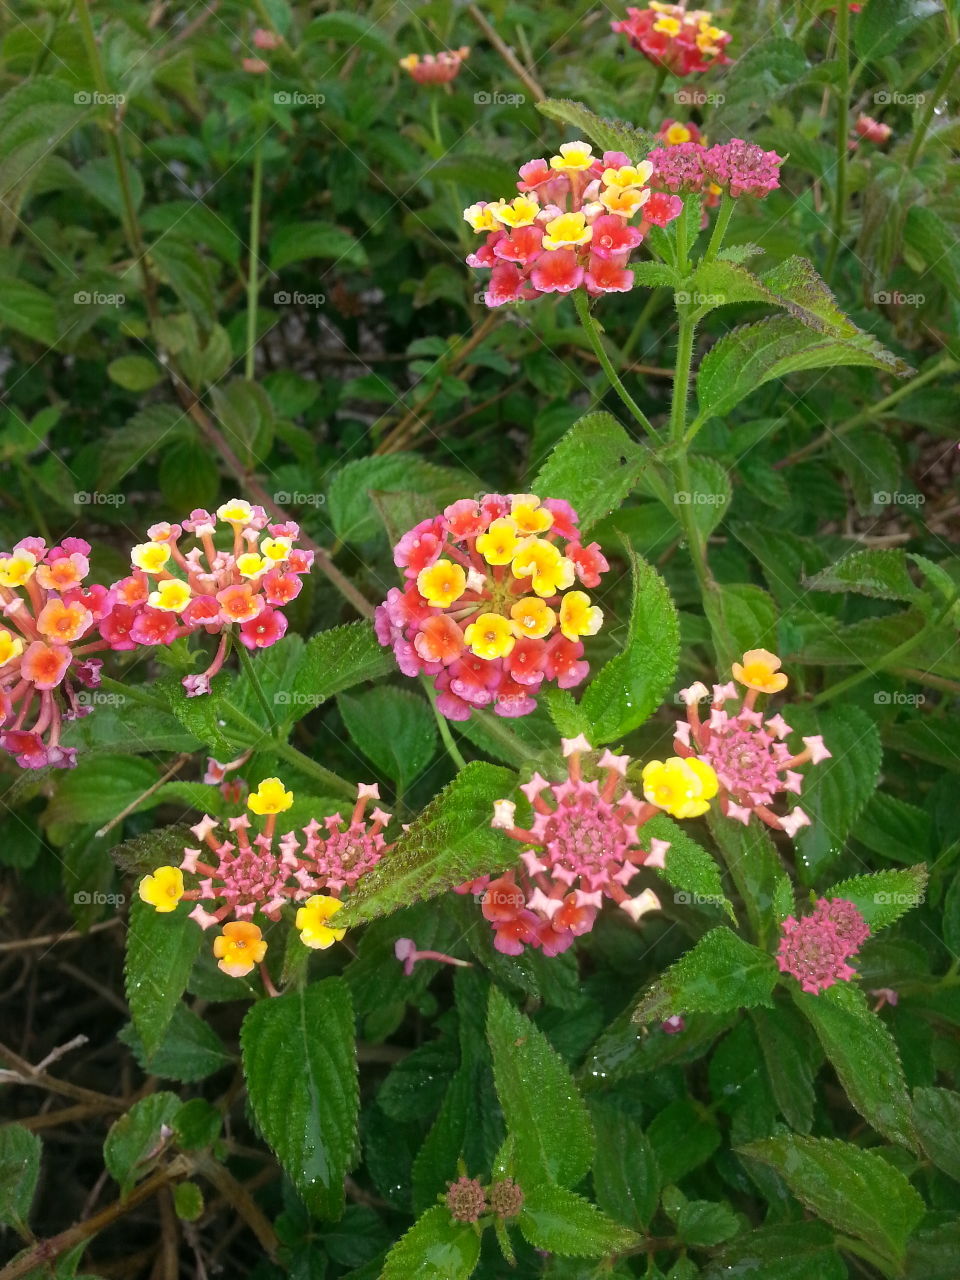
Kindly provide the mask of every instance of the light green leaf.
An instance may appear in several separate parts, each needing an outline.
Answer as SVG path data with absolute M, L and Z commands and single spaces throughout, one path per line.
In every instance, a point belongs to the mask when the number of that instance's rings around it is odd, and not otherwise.
M 633 1015 L 634 1021 L 644 1023 L 681 1013 L 716 1012 L 758 1005 L 768 1005 L 778 976 L 777 966 L 771 955 L 745 942 L 724 925 L 702 936 L 696 946 L 668 969 L 640 1001 Z
M 854 43 L 857 55 L 862 61 L 874 61 L 902 48 L 915 28 L 927 18 L 943 11 L 939 0 L 880 0 L 869 13 L 866 6 L 853 25 Z
M 509 770 L 483 762 L 470 762 L 407 827 L 388 856 L 363 878 L 337 921 L 348 928 L 411 903 L 437 895 L 480 876 L 507 868 L 516 858 L 515 846 L 505 835 L 490 828 L 494 800 L 510 796 L 517 780 Z
M 720 637 L 723 648 L 717 652 L 718 669 L 727 670 L 733 661 L 740 661 L 744 652 L 754 648 L 776 649 L 777 607 L 772 597 L 762 588 L 752 584 L 718 584 L 704 595 L 704 607 L 714 635 Z
M 567 99 L 548 99 L 536 104 L 538 110 L 547 117 L 571 126 L 603 150 L 624 151 L 634 163 L 643 159 L 658 143 L 655 135 L 636 128 L 626 122 L 599 117 L 581 103 Z
M 332 259 L 335 267 L 341 263 L 347 266 L 364 267 L 367 261 L 365 250 L 352 233 L 326 223 L 316 222 L 301 222 L 279 227 L 271 237 L 269 249 L 271 270 L 277 272 L 289 264 L 313 258 Z
M 361 543 L 382 535 L 383 523 L 372 499 L 372 494 L 414 493 L 431 501 L 431 509 L 438 511 L 470 490 L 472 482 L 463 472 L 431 463 L 412 453 L 397 453 L 384 456 L 372 456 L 351 460 L 333 473 L 328 488 L 328 509 L 331 522 L 338 537 L 352 543 Z
M 878 1251 L 882 1258 L 896 1265 L 902 1261 L 908 1238 L 927 1211 L 922 1200 L 903 1174 L 879 1155 L 842 1141 L 786 1135 L 753 1142 L 738 1149 L 740 1154 L 771 1166 L 779 1173 L 795 1196 L 810 1210 L 840 1230 L 864 1240 Z
M 900 548 L 858 550 L 847 554 L 839 561 L 804 581 L 804 586 L 809 589 L 830 592 L 849 592 L 887 600 L 915 601 L 920 593 L 908 573 L 905 553 Z
M 678 1238 L 686 1245 L 702 1248 L 712 1247 L 734 1236 L 739 1229 L 740 1221 L 728 1205 L 704 1200 L 689 1200 L 676 1186 L 665 1188 L 663 1196 L 663 1206 L 665 1213 L 675 1222 Z
M 152 1055 L 160 1046 L 188 980 L 202 937 L 202 930 L 189 917 L 186 906 L 182 904 L 174 912 L 162 914 L 136 896 L 131 905 L 125 964 L 125 990 L 132 1017 L 147 1054 Z
M 631 565 L 633 584 L 633 598 L 626 640 L 623 650 L 603 666 L 591 680 L 581 701 L 581 710 L 590 726 L 590 739 L 595 746 L 619 739 L 646 721 L 659 705 L 675 677 L 679 654 L 679 626 L 676 610 L 668 589 L 659 574 L 629 547 L 626 553 Z
M 335 694 L 365 681 L 377 679 L 391 672 L 396 667 L 391 650 L 380 645 L 370 623 L 360 621 L 346 624 L 315 634 L 306 644 L 302 661 L 289 689 L 290 704 L 302 708 L 300 714 L 305 714 Z
M 378 53 L 392 65 L 397 60 L 396 44 L 380 30 L 376 23 L 370 21 L 364 16 L 349 10 L 340 10 L 322 14 L 313 20 L 303 31 L 303 43 L 312 43 L 324 41 L 348 45 L 348 51 L 355 47 Z
M 342 1215 L 344 1204 L 343 1181 L 353 1159 L 357 1124 L 358 1094 L 353 1015 L 349 990 L 341 978 L 330 978 L 270 999 L 264 999 L 250 1008 L 241 1029 L 243 1067 L 253 1113 L 267 1141 L 311 1213 L 334 1221 Z
M 446 1206 L 436 1205 L 426 1211 L 388 1253 L 379 1280 L 445 1280 L 467 1280 L 473 1273 L 480 1257 L 480 1236 L 470 1224 L 455 1222 Z
M 525 1192 L 525 1203 L 518 1220 L 519 1227 L 526 1240 L 536 1248 L 566 1257 L 594 1257 L 622 1252 L 637 1245 L 641 1239 L 636 1233 L 614 1222 L 583 1197 L 557 1186 L 542 1183 Z
M 761 1048 L 775 1099 L 781 1112 L 792 1128 L 807 1134 L 812 1127 L 815 1100 L 814 1079 L 822 1057 L 809 1027 L 789 1004 L 778 1003 L 769 1009 L 755 1009 L 750 1012 Z
M 906 1082 L 896 1043 L 884 1022 L 868 1008 L 865 997 L 857 986 L 841 982 L 816 995 L 805 993 L 794 983 L 791 990 L 798 1007 L 811 1023 L 852 1105 L 880 1134 L 914 1151 L 918 1146 Z
M 559 441 L 540 469 L 530 488 L 541 498 L 567 499 L 578 513 L 582 535 L 601 518 L 620 505 L 636 483 L 646 455 L 611 414 L 596 411 L 579 419 Z
M 40 1139 L 32 1132 L 18 1124 L 11 1123 L 0 1126 L 0 1223 L 21 1230 L 25 1228 L 30 1211 L 39 1175 L 42 1146 Z
M 724 1280 L 734 1276 L 739 1280 L 848 1280 L 849 1274 L 846 1265 L 834 1247 L 834 1233 L 823 1223 L 812 1219 L 799 1223 L 762 1227 L 740 1236 L 719 1253 L 707 1274 L 708 1280 Z
M 127 1024 L 118 1034 L 118 1038 L 129 1046 L 144 1073 L 190 1083 L 203 1079 L 235 1061 L 209 1024 L 185 1005 L 178 1002 L 160 1044 L 152 1054 L 146 1054 L 142 1040 L 133 1023 Z
M 104 1143 L 103 1154 L 107 1171 L 120 1184 L 121 1196 L 124 1200 L 137 1181 L 151 1170 L 153 1160 L 166 1142 L 162 1132 L 163 1127 L 171 1128 L 173 1120 L 182 1103 L 174 1093 L 158 1091 L 133 1104 L 129 1111 L 111 1126 Z
M 61 336 L 58 326 L 54 303 L 49 294 L 24 281 L 9 277 L 0 277 L 0 327 L 7 327 L 51 348 L 56 346 Z
M 57 788 L 45 815 L 50 823 L 100 823 L 111 819 L 139 798 L 157 779 L 156 766 L 149 761 L 132 756 L 106 756 L 89 759 L 81 759 L 77 767 L 59 778 Z
M 340 694 L 338 705 L 346 727 L 353 741 L 376 768 L 398 783 L 401 791 L 405 791 L 410 783 L 419 776 L 434 757 L 438 743 L 436 723 L 431 709 L 423 698 L 411 692 L 384 685 L 355 695 Z
M 509 1136 L 514 1137 L 517 1177 L 526 1192 L 545 1181 L 573 1185 L 581 1180 L 593 1160 L 594 1137 L 589 1115 L 566 1066 L 541 1031 L 494 986 L 490 993 L 487 1034 L 493 1058 L 494 1077 Z
M 732 905 L 724 893 L 720 869 L 714 858 L 688 835 L 684 828 L 661 812 L 644 825 L 644 838 L 653 837 L 670 842 L 670 847 L 665 856 L 665 867 L 659 873 L 673 888 L 679 891 L 674 900 L 679 903 L 701 907 L 714 907 L 724 911 L 735 921 Z
M 116 358 L 107 366 L 108 377 L 119 386 L 133 392 L 147 391 L 163 379 L 163 372 L 153 361 L 144 356 L 129 355 Z
M 850 878 L 833 885 L 824 891 L 823 896 L 832 899 L 844 899 L 854 903 L 874 933 L 891 924 L 912 908 L 924 903 L 928 875 L 926 865 L 919 864 L 904 870 L 888 870 Z

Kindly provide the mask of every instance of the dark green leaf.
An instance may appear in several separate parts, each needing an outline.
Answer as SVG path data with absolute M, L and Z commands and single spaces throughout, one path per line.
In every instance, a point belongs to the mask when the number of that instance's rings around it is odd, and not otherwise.
M 590 1108 L 600 1158 L 596 1161 L 593 1173 L 595 1197 L 600 1208 L 617 1221 L 638 1231 L 645 1231 L 656 1210 L 659 1198 L 660 1179 L 655 1154 L 640 1124 L 632 1117 L 601 1101 L 596 1101 Z
M 167 1092 L 155 1092 L 133 1104 L 129 1111 L 111 1126 L 104 1143 L 103 1153 L 107 1170 L 120 1185 L 122 1198 L 126 1197 L 137 1181 L 151 1169 L 153 1160 L 165 1144 L 166 1140 L 162 1133 L 163 1128 L 170 1128 L 181 1103 L 175 1094 Z
M 356 695 L 341 694 L 338 703 L 346 727 L 355 744 L 380 772 L 397 782 L 402 793 L 417 778 L 431 761 L 437 749 L 437 731 L 433 712 L 424 699 L 411 692 L 387 686 L 381 686 Z
M 563 1256 L 592 1257 L 621 1252 L 637 1244 L 640 1238 L 632 1231 L 613 1222 L 588 1201 L 571 1191 L 544 1183 L 525 1191 L 525 1203 L 517 1223 L 526 1240 L 536 1248 Z
M 147 1054 L 152 1055 L 159 1048 L 187 981 L 202 938 L 202 930 L 190 917 L 183 903 L 174 912 L 161 914 L 137 897 L 131 906 L 125 965 L 125 990 L 132 1017 Z
M 11 1123 L 0 1126 L 0 1223 L 21 1230 L 25 1228 L 33 1199 L 39 1174 L 42 1145 L 40 1139 L 33 1133 L 20 1125 Z
M 579 419 L 561 439 L 541 467 L 531 488 L 541 498 L 561 498 L 570 502 L 578 514 L 582 534 L 621 503 L 634 486 L 644 463 L 645 453 L 609 413 L 596 412 Z
M 856 905 L 874 933 L 892 923 L 912 908 L 925 902 L 925 890 L 928 878 L 926 868 L 923 864 L 907 869 L 885 871 L 854 877 L 835 884 L 824 891 L 824 897 L 849 900 Z
M 914 1117 L 922 1146 L 933 1162 L 953 1179 L 960 1181 L 960 1094 L 949 1089 L 933 1088 L 917 1088 L 913 1094 Z
M 695 946 L 665 972 L 638 1004 L 633 1016 L 635 1021 L 645 1023 L 677 1014 L 696 1012 L 719 1012 L 740 1007 L 768 1005 L 777 979 L 777 966 L 769 954 L 745 942 L 724 925 L 707 933 Z

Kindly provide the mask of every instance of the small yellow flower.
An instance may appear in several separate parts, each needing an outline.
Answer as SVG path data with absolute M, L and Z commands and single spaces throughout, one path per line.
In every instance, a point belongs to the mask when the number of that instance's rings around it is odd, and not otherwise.
M 476 549 L 490 565 L 502 565 L 511 561 L 522 545 L 513 522 L 511 518 L 504 517 L 493 520 L 486 533 L 479 535 L 476 540 Z
M 228 523 L 236 525 L 247 525 L 253 517 L 253 509 L 246 500 L 234 499 L 220 506 L 217 510 L 217 516 Z
M 575 575 L 575 566 L 571 560 L 563 556 L 554 544 L 538 538 L 528 538 L 512 561 L 512 571 L 516 578 L 530 577 L 534 592 L 540 597 L 548 597 L 572 585 Z
M 774 693 L 782 690 L 788 685 L 788 677 L 779 671 L 781 660 L 775 655 L 765 650 L 759 649 L 748 651 L 744 654 L 742 665 L 736 662 L 732 664 L 732 674 L 737 681 L 750 689 L 765 693 Z
M 553 630 L 557 620 L 555 612 L 549 608 L 543 600 L 535 596 L 521 598 L 511 606 L 512 627 L 517 637 L 544 638 Z
M 591 604 L 589 596 L 583 591 L 569 591 L 562 598 L 559 614 L 561 632 L 568 640 L 575 641 L 581 636 L 596 634 L 603 622 L 603 613 L 599 607 Z
M 493 208 L 494 217 L 500 222 L 507 226 L 514 228 L 532 225 L 540 211 L 540 207 L 537 200 L 529 196 L 521 194 L 516 197 L 509 203 L 501 203 Z
M 722 187 L 715 183 L 708 183 L 708 191 L 710 195 L 716 196 L 720 196 L 723 190 Z
M 679 122 L 675 122 L 669 126 L 666 132 L 664 140 L 668 146 L 679 145 L 691 141 L 692 136 L 691 132 L 687 126 Z
M 645 161 L 636 166 L 628 165 L 616 169 L 608 168 L 602 173 L 602 181 L 608 186 L 623 189 L 634 187 L 643 187 L 653 173 L 653 166 L 651 162 Z
M 681 22 L 676 19 L 671 17 L 663 16 L 657 20 L 653 27 L 654 31 L 667 35 L 671 37 L 676 37 L 680 32 L 682 28 Z
M 261 930 L 257 925 L 244 921 L 232 921 L 224 926 L 223 933 L 215 938 L 213 944 L 213 954 L 218 960 L 218 967 L 229 976 L 243 977 L 249 974 L 264 958 L 268 945 L 262 938 Z
M 405 70 L 411 71 L 419 65 L 420 59 L 417 54 L 411 53 L 398 60 L 398 65 Z
M 718 792 L 718 781 L 715 773 L 709 764 L 695 757 L 688 758 L 672 757 L 664 761 L 651 761 L 642 770 L 642 779 L 645 799 L 674 817 L 682 819 L 700 816 L 709 809 L 709 802 Z
M 466 575 L 464 570 L 459 564 L 441 558 L 433 565 L 420 571 L 417 577 L 417 590 L 432 605 L 445 609 L 462 595 L 466 587 Z
M 540 499 L 535 495 L 518 495 L 512 496 L 511 519 L 520 533 L 526 535 L 542 533 L 550 529 L 554 522 L 553 513 L 540 505 Z
M 314 895 L 307 899 L 304 905 L 298 909 L 295 920 L 296 928 L 300 931 L 302 943 L 313 949 L 327 949 L 336 941 L 342 940 L 346 933 L 346 929 L 331 928 L 327 922 L 344 906 L 340 900 L 326 895 Z
M 0 558 L 0 585 L 13 588 L 25 585 L 34 574 L 37 562 L 35 555 L 25 550 L 18 550 L 11 555 Z
M 155 574 L 161 572 L 165 567 L 171 556 L 171 548 L 164 542 L 154 541 L 134 546 L 131 553 L 131 562 L 134 567 L 148 573 Z
M 178 868 L 171 866 L 161 866 L 151 875 L 147 875 L 138 885 L 138 893 L 140 898 L 161 913 L 173 912 L 184 894 L 184 881 L 182 871 Z
M 0 669 L 22 655 L 24 648 L 24 644 L 22 639 L 4 628 L 0 628 Z
M 503 616 L 491 612 L 479 616 L 465 630 L 465 639 L 474 654 L 483 659 L 489 660 L 507 656 L 514 647 L 516 640 L 511 628 L 511 623 Z
M 496 215 L 498 210 L 506 203 L 501 200 L 494 204 L 486 203 L 476 203 L 466 208 L 463 213 L 464 218 L 475 232 L 481 233 L 499 230 L 500 226 Z
M 241 576 L 245 578 L 256 578 L 263 574 L 269 567 L 269 562 L 262 556 L 254 552 L 250 552 L 239 555 L 236 560 L 236 567 Z
M 148 600 L 149 606 L 163 611 L 179 612 L 186 608 L 192 596 L 192 591 L 188 584 L 177 579 L 168 579 L 159 583 L 156 590 L 150 593 Z
M 542 243 L 544 249 L 552 250 L 585 244 L 591 240 L 593 233 L 593 227 L 587 224 L 584 212 L 563 213 L 547 223 Z
M 279 562 L 286 560 L 292 548 L 292 539 L 288 537 L 266 538 L 260 543 L 260 552 L 268 561 Z
M 551 168 L 559 170 L 568 170 L 579 171 L 589 169 L 594 162 L 591 145 L 582 141 L 572 141 L 561 145 L 559 149 L 560 154 L 552 157 L 550 161 Z
M 649 199 L 650 191 L 646 188 L 639 190 L 631 188 L 606 187 L 599 196 L 599 201 L 610 213 L 629 218 L 633 216 Z
M 293 793 L 286 790 L 280 779 L 272 776 L 261 781 L 256 792 L 251 793 L 248 798 L 247 803 L 251 811 L 260 816 L 282 813 L 292 806 L 294 799 Z

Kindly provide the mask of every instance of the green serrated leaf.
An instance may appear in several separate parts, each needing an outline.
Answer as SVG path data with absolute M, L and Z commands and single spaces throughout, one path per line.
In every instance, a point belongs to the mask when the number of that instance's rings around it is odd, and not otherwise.
M 431 709 L 424 699 L 411 692 L 382 685 L 356 695 L 341 694 L 337 701 L 346 727 L 354 743 L 381 772 L 398 783 L 401 793 L 426 768 L 436 753 L 438 742 L 436 723 Z
M 178 1003 L 161 1042 L 155 1051 L 148 1055 L 134 1024 L 129 1022 L 118 1034 L 118 1038 L 130 1047 L 140 1067 L 145 1073 L 189 1083 L 203 1079 L 235 1061 L 209 1024 L 182 1003 Z
M 769 954 L 745 942 L 724 925 L 703 936 L 694 948 L 668 969 L 641 1000 L 634 1011 L 633 1021 L 645 1023 L 682 1013 L 701 1012 L 720 1012 L 741 1007 L 768 1005 L 778 976 L 776 963 Z
M 160 1153 L 166 1141 L 162 1133 L 164 1127 L 170 1128 L 174 1117 L 181 1106 L 180 1100 L 174 1093 L 158 1091 L 133 1104 L 129 1111 L 111 1126 L 104 1143 L 104 1161 L 108 1172 L 121 1186 L 121 1198 L 125 1198 L 138 1180 L 151 1170 L 154 1157 Z
M 517 1223 L 526 1240 L 536 1248 L 566 1257 L 593 1257 L 621 1252 L 635 1246 L 640 1238 L 636 1233 L 614 1222 L 587 1200 L 571 1191 L 544 1183 L 524 1191 L 525 1202 Z
M 348 986 L 339 978 L 330 978 L 255 1004 L 246 1015 L 241 1031 L 243 1067 L 252 1109 L 262 1133 L 310 1211 L 326 1219 L 338 1220 L 344 1210 L 344 1178 L 354 1156 L 358 1108 L 358 1094 L 353 1013 Z
M 912 908 L 924 903 L 928 875 L 926 865 L 919 864 L 908 869 L 883 871 L 849 878 L 833 885 L 824 891 L 823 896 L 833 899 L 845 899 L 855 904 L 874 933 L 891 924 Z
M 40 1139 L 32 1132 L 18 1124 L 11 1123 L 0 1126 L 0 1223 L 21 1230 L 25 1228 L 33 1199 L 39 1174 L 42 1145 Z
M 676 902 L 686 905 L 714 907 L 723 910 L 735 921 L 732 905 L 724 893 L 720 869 L 714 858 L 690 837 L 682 827 L 665 814 L 656 815 L 644 825 L 644 835 L 668 841 L 670 846 L 665 856 L 665 865 L 660 874 L 674 889 L 680 891 L 675 897 Z
M 540 1030 L 495 987 L 490 992 L 487 1034 L 493 1058 L 495 1083 L 509 1134 L 514 1138 L 517 1175 L 525 1191 L 545 1182 L 555 1182 L 567 1186 L 577 1183 L 590 1166 L 593 1157 L 594 1139 L 590 1118 L 567 1067 Z
M 804 1206 L 837 1228 L 863 1240 L 878 1251 L 881 1258 L 896 1265 L 903 1261 L 908 1237 L 926 1212 L 923 1201 L 901 1172 L 877 1154 L 837 1140 L 784 1135 L 750 1143 L 738 1149 L 740 1154 L 773 1167 Z
M 350 232 L 323 222 L 298 222 L 279 227 L 272 235 L 269 248 L 271 271 L 278 272 L 292 263 L 315 258 L 332 260 L 334 267 L 342 263 L 353 268 L 366 266 L 366 253 L 362 246 Z
M 380 645 L 371 626 L 365 622 L 353 622 L 313 635 L 305 647 L 301 664 L 288 691 L 290 705 L 302 707 L 304 714 L 335 694 L 365 681 L 378 679 L 394 670 L 395 664 L 391 651 Z
M 394 1246 L 386 1257 L 382 1271 L 378 1273 L 380 1280 L 408 1280 L 415 1276 L 420 1280 L 467 1280 L 473 1273 L 480 1256 L 480 1235 L 471 1225 L 454 1221 L 445 1205 L 436 1205 L 426 1211 Z
M 348 928 L 419 900 L 432 897 L 485 874 L 505 869 L 516 859 L 515 847 L 503 834 L 490 828 L 494 800 L 509 796 L 515 787 L 516 777 L 507 769 L 473 760 L 455 777 L 408 826 L 389 855 L 364 877 L 337 920 Z
M 905 1077 L 896 1044 L 886 1025 L 868 1008 L 864 994 L 852 984 L 840 982 L 817 995 L 805 993 L 795 984 L 791 990 L 798 1007 L 811 1023 L 851 1103 L 878 1132 L 907 1148 L 916 1150 L 918 1144 Z
M 622 121 L 601 118 L 581 103 L 567 99 L 549 99 L 536 103 L 538 110 L 547 117 L 572 126 L 583 133 L 602 149 L 625 152 L 634 163 L 642 160 L 658 143 L 655 135 L 636 128 Z
M 666 584 L 657 572 L 628 547 L 626 551 L 632 570 L 633 596 L 627 636 L 623 650 L 600 669 L 590 682 L 579 705 L 589 724 L 592 744 L 599 745 L 619 739 L 646 721 L 659 705 L 675 677 L 679 656 L 679 625 L 675 607 Z
M 717 665 L 720 670 L 727 670 L 733 661 L 740 661 L 744 652 L 754 648 L 776 648 L 777 607 L 772 597 L 760 587 L 750 584 L 718 584 L 704 595 L 704 606 L 714 636 L 718 637 Z
M 183 903 L 172 913 L 160 913 L 136 896 L 131 905 L 125 964 L 125 991 L 132 1018 L 148 1055 L 152 1055 L 159 1048 L 188 979 L 202 938 L 202 931 L 190 917 Z
M 640 1124 L 631 1116 L 600 1100 L 594 1100 L 590 1107 L 598 1151 L 603 1154 L 593 1170 L 594 1191 L 599 1208 L 622 1224 L 638 1231 L 644 1231 L 652 1219 L 659 1201 L 660 1179 L 655 1153 Z
M 830 592 L 849 592 L 886 600 L 915 601 L 919 593 L 907 570 L 906 554 L 900 549 L 889 548 L 853 551 L 839 561 L 804 581 L 803 585 L 809 589 Z
M 934 1163 L 954 1180 L 960 1181 L 960 1094 L 952 1090 L 940 1088 L 922 1087 L 915 1090 L 913 1096 L 915 1122 L 923 1149 Z
M 532 484 L 532 491 L 543 498 L 561 498 L 569 501 L 579 515 L 582 534 L 621 503 L 633 487 L 644 464 L 645 453 L 609 413 L 595 411 L 578 420 L 560 440 L 542 466 Z

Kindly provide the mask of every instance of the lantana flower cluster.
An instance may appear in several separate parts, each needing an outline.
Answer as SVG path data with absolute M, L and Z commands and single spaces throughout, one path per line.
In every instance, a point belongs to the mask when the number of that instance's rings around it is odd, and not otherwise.
M 88 656 L 106 647 L 96 635 L 96 627 L 109 614 L 113 603 L 105 586 L 84 584 L 89 572 L 90 543 L 78 538 L 67 538 L 50 549 L 42 538 L 28 537 L 17 543 L 9 554 L 0 555 L 0 603 L 4 619 L 0 629 L 0 745 L 22 768 L 71 767 L 76 763 L 76 749 L 60 746 L 63 721 L 89 714 L 94 708 L 84 701 L 81 688 L 95 689 L 100 683 L 101 660 Z
M 841 981 L 848 981 L 855 976 L 855 970 L 847 963 L 870 936 L 871 930 L 857 906 L 848 900 L 819 898 L 810 914 L 799 919 L 791 916 L 784 921 L 777 956 L 779 971 L 790 974 L 800 982 L 804 991 L 815 995 Z
M 494 946 L 504 954 L 520 955 L 528 945 L 551 957 L 568 949 L 579 936 L 591 931 L 605 898 L 611 900 L 635 922 L 661 904 L 651 888 L 631 896 L 629 887 L 641 868 L 663 868 L 669 842 L 639 835 L 644 824 L 661 811 L 683 819 L 704 814 L 717 791 L 717 780 L 710 766 L 699 760 L 650 761 L 642 770 L 643 800 L 634 796 L 625 782 L 630 757 L 605 750 L 596 762 L 600 778 L 585 778 L 582 760 L 592 749 L 583 735 L 561 741 L 569 772 L 561 782 L 551 783 L 538 772 L 521 789 L 534 810 L 529 829 L 516 825 L 516 804 L 506 799 L 496 802 L 491 825 L 524 845 L 519 867 L 495 878 L 484 877 L 459 887 L 458 892 L 480 895 L 483 915 L 494 929 Z
M 796 770 L 805 763 L 817 764 L 831 756 L 820 735 L 803 737 L 803 750 L 795 753 L 784 741 L 793 731 L 780 714 L 766 716 L 755 708 L 759 695 L 782 692 L 789 680 L 780 670 L 782 660 L 765 649 L 745 652 L 742 663 L 733 663 L 732 676 L 746 691 L 738 708 L 730 713 L 726 704 L 741 697 L 735 682 L 714 685 L 711 693 L 700 681 L 679 693 L 686 706 L 686 720 L 677 721 L 675 747 L 681 757 L 705 760 L 715 772 L 720 784 L 719 807 L 723 815 L 747 825 L 754 814 L 770 827 L 786 832 L 792 839 L 811 819 L 798 805 L 787 814 L 777 814 L 770 807 L 780 794 L 800 795 L 804 776 Z M 700 719 L 700 702 L 712 696 L 709 718 L 705 722 Z
M 562 144 L 556 156 L 531 160 L 520 168 L 517 198 L 475 203 L 464 210 L 464 217 L 476 233 L 486 235 L 483 245 L 465 260 L 470 267 L 493 269 L 484 298 L 489 307 L 585 288 L 591 296 L 630 291 L 635 277 L 628 267 L 629 259 L 652 225 L 664 226 L 683 211 L 679 197 L 651 190 L 647 184 L 654 169 L 648 160 L 635 165 L 624 152 L 605 151 L 601 157 L 594 157 L 590 143 L 575 141 Z
M 433 678 L 439 711 L 451 720 L 467 720 L 473 709 L 491 706 L 498 716 L 513 717 L 529 714 L 536 706 L 535 695 L 544 682 L 555 681 L 562 689 L 579 685 L 589 672 L 581 637 L 595 635 L 602 623 L 602 611 L 580 587 L 596 588 L 609 566 L 597 543 L 581 544 L 576 511 L 565 501 L 526 494 L 488 494 L 477 500 L 464 499 L 451 504 L 440 515 L 421 522 L 402 537 L 394 549 L 394 560 L 407 577 L 403 589 L 393 588 L 375 613 L 376 632 L 381 644 L 392 647 L 401 671 L 410 678 L 424 673 Z
M 463 63 L 469 55 L 471 49 L 467 46 L 462 46 L 456 50 L 423 55 L 412 53 L 400 59 L 398 65 L 402 68 L 418 83 L 432 85 L 449 83 L 458 75 Z
M 652 166 L 651 185 L 666 191 L 683 193 L 704 192 L 710 195 L 726 193 L 735 198 L 744 197 L 763 198 L 780 185 L 780 168 L 784 160 L 774 151 L 768 151 L 742 139 L 735 138 L 726 143 L 709 146 L 694 140 L 665 145 L 650 152 L 647 160 Z
M 656 65 L 679 77 L 701 73 L 713 67 L 730 63 L 725 51 L 732 38 L 729 33 L 715 25 L 712 14 L 705 10 L 687 10 L 681 5 L 652 1 L 644 9 L 628 7 L 626 19 L 611 21 L 611 30 L 627 36 L 632 46 Z
M 210 692 L 210 681 L 224 663 L 232 635 L 249 650 L 271 646 L 284 636 L 288 622 L 281 610 L 301 592 L 302 578 L 312 567 L 313 552 L 296 548 L 300 527 L 294 522 L 271 523 L 264 509 L 237 498 L 220 506 L 215 514 L 198 509 L 180 524 L 159 523 L 148 529 L 148 541 L 134 547 L 131 554 L 132 573 L 111 587 L 113 606 L 99 628 L 104 639 L 113 650 L 132 650 L 139 646 L 168 645 L 183 636 L 201 632 L 221 637 L 212 662 L 204 672 L 187 675 L 182 682 L 190 697 Z M 230 531 L 230 549 L 218 548 L 214 537 L 226 528 Z M 185 533 L 195 544 L 186 550 L 181 543 Z
M 180 866 L 162 866 L 139 882 L 138 896 L 161 913 L 173 912 L 182 900 L 196 903 L 189 915 L 204 929 L 222 927 L 212 946 L 220 969 L 231 976 L 244 977 L 263 961 L 268 946 L 254 915 L 278 922 L 285 907 L 298 905 L 294 923 L 305 946 L 325 950 L 346 933 L 333 923 L 345 894 L 393 848 L 383 833 L 392 816 L 377 807 L 366 817 L 368 802 L 380 799 L 377 785 L 359 784 L 357 800 L 349 819 L 336 812 L 321 823 L 313 819 L 298 832 L 277 833 L 277 817 L 291 807 L 295 798 L 279 778 L 267 778 L 248 797 L 247 807 L 255 817 L 263 819 L 261 829 L 251 836 L 253 825 L 247 813 L 228 819 L 226 832 L 218 821 L 206 814 L 191 830 L 199 846 L 185 848 Z

